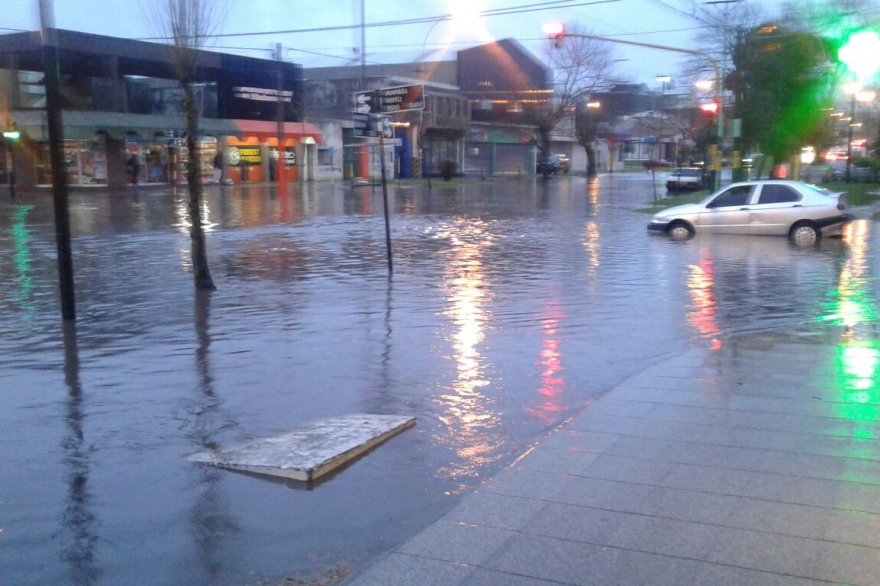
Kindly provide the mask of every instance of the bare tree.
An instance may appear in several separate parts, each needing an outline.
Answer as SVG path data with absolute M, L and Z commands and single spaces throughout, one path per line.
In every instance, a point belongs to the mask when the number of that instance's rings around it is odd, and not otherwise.
M 186 120 L 186 143 L 189 155 L 187 159 L 187 178 L 189 197 L 189 213 L 191 224 L 190 232 L 192 248 L 191 253 L 195 286 L 197 290 L 212 290 L 217 289 L 211 277 L 207 259 L 206 244 L 201 215 L 202 201 L 201 162 L 196 153 L 196 142 L 199 135 L 199 108 L 194 84 L 199 80 L 199 61 L 202 49 L 217 30 L 229 12 L 229 2 L 225 0 L 150 0 L 149 8 L 152 12 L 152 21 L 160 30 L 162 37 L 170 41 L 170 60 L 176 77 L 183 89 Z
M 732 58 L 741 42 L 744 31 L 750 31 L 768 19 L 766 12 L 760 5 L 750 4 L 746 2 L 720 3 L 716 4 L 693 1 L 687 14 L 702 26 L 694 37 L 694 43 L 701 51 L 714 59 L 722 69 L 721 73 L 724 77 L 731 66 Z M 702 79 L 709 79 L 714 76 L 714 72 L 705 58 L 694 56 L 687 58 L 684 75 L 692 82 Z
M 553 76 L 552 85 L 553 89 L 550 98 L 523 103 L 523 110 L 526 119 L 536 126 L 539 135 L 537 145 L 543 157 L 549 156 L 551 133 L 564 118 L 574 119 L 578 107 L 593 93 L 606 89 L 610 82 L 613 50 L 606 42 L 576 36 L 594 34 L 577 24 L 567 25 L 567 32 L 563 43 L 560 47 L 550 46 L 548 60 Z M 587 149 L 587 155 L 590 162 L 594 159 L 591 150 Z

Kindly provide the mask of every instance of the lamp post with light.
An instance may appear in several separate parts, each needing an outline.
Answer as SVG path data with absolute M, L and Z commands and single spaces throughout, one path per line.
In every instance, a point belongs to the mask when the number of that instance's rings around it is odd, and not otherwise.
M 846 183 L 850 182 L 851 178 L 852 150 L 853 132 L 855 121 L 855 115 L 856 101 L 862 88 L 862 81 L 871 77 L 880 67 L 880 38 L 877 33 L 872 31 L 863 30 L 851 34 L 846 42 L 838 51 L 838 58 L 854 74 L 854 81 L 844 87 L 844 91 L 851 96 L 851 117 L 848 135 L 846 173 Z

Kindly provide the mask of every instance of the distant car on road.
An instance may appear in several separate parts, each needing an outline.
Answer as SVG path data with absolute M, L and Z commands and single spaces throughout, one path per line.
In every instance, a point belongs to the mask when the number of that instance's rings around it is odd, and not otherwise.
M 538 174 L 556 174 L 560 172 L 564 173 L 568 173 L 571 167 L 571 162 L 566 155 L 560 154 L 552 154 L 538 161 L 536 170 Z
M 702 168 L 694 167 L 676 168 L 668 177 L 666 183 L 667 190 L 670 192 L 693 191 L 701 189 L 704 184 L 704 172 Z
M 801 182 L 785 180 L 765 180 L 733 184 L 698 203 L 672 207 L 655 214 L 648 225 L 648 230 L 663 232 L 676 239 L 684 239 L 701 232 L 725 234 L 776 235 L 788 236 L 797 245 L 813 245 L 823 236 L 839 236 L 844 226 L 853 219 L 847 211 L 847 205 L 844 195 Z

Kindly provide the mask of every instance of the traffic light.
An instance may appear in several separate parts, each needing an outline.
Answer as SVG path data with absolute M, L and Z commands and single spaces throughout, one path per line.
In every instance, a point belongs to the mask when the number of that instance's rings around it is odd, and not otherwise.
M 556 48 L 562 48 L 565 35 L 565 28 L 564 23 L 558 22 L 546 23 L 542 28 L 543 32 L 554 40 L 554 44 Z
M 865 80 L 873 75 L 880 67 L 880 38 L 875 31 L 861 30 L 850 35 L 845 43 L 838 51 L 838 59 L 861 80 Z
M 715 102 L 709 102 L 700 105 L 700 109 L 705 115 L 710 116 L 715 116 L 718 111 L 718 104 Z

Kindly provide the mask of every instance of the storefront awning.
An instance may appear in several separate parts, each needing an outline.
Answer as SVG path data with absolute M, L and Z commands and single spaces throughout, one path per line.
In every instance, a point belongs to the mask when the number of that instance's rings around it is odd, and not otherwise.
M 233 120 L 238 129 L 237 134 L 244 138 L 251 137 L 255 137 L 261 140 L 266 140 L 278 137 L 278 126 L 277 122 L 248 120 Z M 292 138 L 296 139 L 309 138 L 313 139 L 317 143 L 322 143 L 322 136 L 320 130 L 314 124 L 293 122 L 285 122 L 283 125 L 283 131 L 286 138 Z

